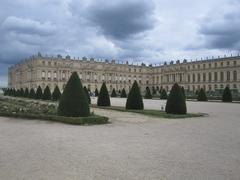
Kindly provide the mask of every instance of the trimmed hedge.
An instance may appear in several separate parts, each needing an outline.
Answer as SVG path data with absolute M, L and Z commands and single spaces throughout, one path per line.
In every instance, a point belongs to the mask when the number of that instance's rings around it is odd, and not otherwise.
M 117 97 L 117 94 L 114 87 L 111 94 L 111 97 Z
M 58 86 L 56 85 L 52 94 L 52 100 L 54 101 L 58 101 L 60 98 L 61 97 L 61 93 Z
M 43 92 L 42 99 L 45 100 L 51 100 L 52 97 L 51 92 L 49 88 L 49 86 L 45 86 L 47 87 L 44 89 L 44 94 Z
M 168 97 L 167 93 L 165 89 L 163 89 L 161 90 L 160 99 L 167 99 Z
M 24 92 L 24 97 L 27 97 L 25 98 L 29 97 L 29 91 L 27 87 Z
M 198 93 L 197 101 L 208 101 L 206 94 L 203 88 L 202 87 Z
M 152 99 L 152 95 L 149 87 L 146 87 L 146 90 L 144 98 L 147 99 Z
M 110 100 L 110 99 L 106 85 L 106 84 L 104 81 L 101 87 L 100 92 L 98 96 L 97 103 L 98 106 L 109 106 L 111 105 Z
M 230 89 L 228 86 L 226 87 L 225 88 L 222 95 L 222 101 L 225 102 L 232 102 L 232 94 Z
M 137 81 L 135 80 L 128 95 L 127 101 L 126 104 L 126 109 L 136 109 L 143 110 L 144 108 L 143 100 L 142 97 Z
M 30 89 L 29 98 L 30 98 L 34 99 L 36 95 L 34 89 L 32 88 Z
M 119 97 L 123 98 L 126 98 L 127 96 L 125 89 L 123 88 L 121 92 L 121 96 Z
M 35 99 L 41 99 L 42 97 L 42 90 L 41 86 L 38 86 L 35 97 Z
M 183 95 L 181 87 L 176 83 L 175 83 L 172 88 L 169 95 L 166 105 L 165 109 L 166 113 L 171 114 L 186 114 L 187 112 L 186 103 L 184 95 Z
M 86 117 L 90 115 L 90 111 L 88 102 L 86 94 L 83 88 L 80 80 L 78 76 L 77 72 L 73 72 L 66 85 L 63 92 L 59 102 L 58 111 L 58 115 L 62 116 L 73 117 Z

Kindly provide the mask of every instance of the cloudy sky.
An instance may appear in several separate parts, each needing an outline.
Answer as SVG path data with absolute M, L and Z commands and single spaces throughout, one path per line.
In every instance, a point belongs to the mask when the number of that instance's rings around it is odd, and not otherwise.
M 73 0 L 1 0 L 0 13 L 0 86 L 7 85 L 7 68 L 22 59 L 38 52 L 43 54 L 54 55 L 60 54 L 81 57 L 85 56 L 89 57 L 109 59 L 114 58 L 120 60 L 129 60 L 134 62 L 159 63 L 164 61 L 188 59 L 193 59 L 210 56 L 237 54 L 240 48 L 240 0 L 203 0 L 199 1 L 185 0 Z

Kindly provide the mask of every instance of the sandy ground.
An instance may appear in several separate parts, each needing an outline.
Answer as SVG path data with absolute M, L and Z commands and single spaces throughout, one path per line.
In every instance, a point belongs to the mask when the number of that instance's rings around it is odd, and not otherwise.
M 163 179 L 174 179 L 191 180 L 195 179 L 212 180 L 240 180 L 240 104 L 219 103 L 205 102 L 187 102 L 189 112 L 198 112 L 209 113 L 208 117 L 181 119 L 174 120 L 153 118 L 132 113 L 124 113 L 113 111 L 94 109 L 94 113 L 109 116 L 111 123 L 106 125 L 86 126 L 76 126 L 50 122 L 34 120 L 21 120 L 17 119 L 0 117 L 0 179 L 6 180 L 10 179 L 14 180 L 19 179 L 27 180 L 32 179 L 36 180 L 41 179 L 47 180 L 78 179 L 116 180 Z M 160 109 L 166 102 L 161 100 L 145 100 L 145 108 L 154 109 Z M 112 101 L 112 105 L 124 105 L 126 100 L 115 98 Z

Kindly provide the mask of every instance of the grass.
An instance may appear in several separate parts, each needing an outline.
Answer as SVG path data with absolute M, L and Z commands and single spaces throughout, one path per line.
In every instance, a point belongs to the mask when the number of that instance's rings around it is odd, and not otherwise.
M 92 105 L 92 107 L 97 108 L 103 109 L 114 110 L 122 112 L 129 112 L 142 114 L 148 116 L 159 118 L 166 118 L 170 119 L 185 118 L 200 117 L 204 116 L 204 114 L 198 113 L 188 113 L 183 115 L 177 114 L 168 114 L 164 111 L 156 110 L 133 110 L 125 109 L 124 107 L 120 107 L 116 106 L 107 107 Z
M 69 124 L 77 125 L 94 124 L 103 124 L 108 123 L 108 117 L 100 116 L 92 114 L 91 116 L 85 117 L 70 117 L 58 116 L 57 113 L 57 109 L 56 105 L 52 104 L 44 104 L 37 102 L 33 102 L 16 99 L 0 98 L 0 116 L 11 117 L 19 118 L 32 119 L 44 120 L 58 122 Z

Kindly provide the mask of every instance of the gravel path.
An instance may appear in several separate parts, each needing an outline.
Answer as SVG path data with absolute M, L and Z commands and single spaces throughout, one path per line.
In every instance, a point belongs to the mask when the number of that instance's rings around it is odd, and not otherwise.
M 192 118 L 175 120 L 152 118 L 138 114 L 132 113 L 123 113 L 115 111 L 94 109 L 95 113 L 109 116 L 111 123 L 106 125 L 86 126 L 75 126 L 58 123 L 34 120 L 23 120 L 0 117 L 0 179 L 7 180 L 12 180 L 21 179 L 28 180 L 37 179 L 52 180 L 84 179 L 111 180 L 116 179 L 121 180 L 158 179 L 178 179 L 187 180 L 198 179 L 223 180 L 227 179 L 232 180 L 240 180 L 240 104 L 216 103 L 206 103 L 188 102 L 188 109 L 192 112 L 201 112 L 208 113 L 209 117 Z M 158 100 L 148 100 L 144 102 L 146 108 L 157 109 L 166 102 Z M 124 105 L 124 99 L 113 98 L 112 105 Z

